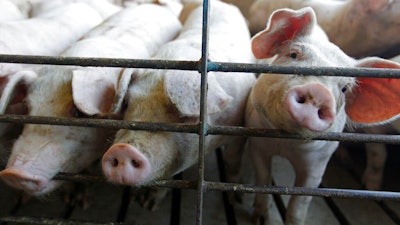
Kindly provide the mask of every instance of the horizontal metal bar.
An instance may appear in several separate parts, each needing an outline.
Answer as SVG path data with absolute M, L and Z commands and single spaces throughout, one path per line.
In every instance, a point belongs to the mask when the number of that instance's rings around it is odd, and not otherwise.
M 12 216 L 8 216 L 4 217 L 0 217 L 0 222 L 19 223 L 28 224 L 32 224 L 53 225 L 122 225 L 127 223 L 115 223 L 117 222 L 100 223 L 88 222 L 84 221 L 68 220 L 59 219 L 43 218 L 32 217 L 20 216 L 16 217 Z
M 344 189 L 322 188 L 293 187 L 281 186 L 258 186 L 250 184 L 225 183 L 221 182 L 215 182 L 205 181 L 204 188 L 208 191 L 212 191 L 216 190 L 221 191 L 226 191 L 250 193 L 278 194 L 283 195 L 305 195 L 327 197 L 350 198 L 378 200 L 393 200 L 400 201 L 400 192 L 377 191 Z M 137 186 L 132 186 L 133 188 L 150 187 L 169 188 L 192 189 L 197 189 L 197 181 L 193 180 L 160 180 Z M 55 180 L 64 180 L 76 182 L 106 182 L 103 176 L 93 176 L 78 174 L 60 173 L 55 176 Z
M 4 115 L 0 115 L 0 122 L 22 123 L 55 125 L 70 126 L 93 127 L 102 128 L 121 129 L 158 131 L 192 133 L 198 133 L 199 131 L 198 124 L 172 123 L 163 123 L 141 122 L 117 120 L 105 119 L 83 118 L 42 117 L 38 116 L 10 115 L 6 114 Z M 357 133 L 339 132 L 325 132 L 317 133 L 312 136 L 307 137 L 297 134 L 291 134 L 281 130 L 226 126 L 212 125 L 208 125 L 208 135 L 227 135 L 236 136 L 280 138 L 318 140 L 353 142 L 358 142 L 400 144 L 400 135 L 370 134 Z
M 325 197 L 344 198 L 368 199 L 373 200 L 391 200 L 400 201 L 400 192 L 376 191 L 360 190 L 344 189 L 322 188 L 293 187 L 279 186 L 258 186 L 247 184 L 235 184 L 231 183 L 211 182 L 206 182 L 204 187 L 208 190 L 231 191 L 237 192 L 254 193 L 274 194 L 291 195 L 304 195 Z
M 368 77 L 391 78 L 400 78 L 400 69 L 374 68 L 365 68 L 343 67 L 307 67 L 281 66 L 266 64 L 251 64 L 235 63 L 213 62 L 209 62 L 209 71 L 234 72 L 246 72 L 263 73 L 286 74 L 310 75 L 333 76 L 358 77 Z
M 200 61 L 181 61 L 167 60 L 145 59 L 108 58 L 93 58 L 73 57 L 24 55 L 10 55 L 0 54 L 0 62 L 7 63 L 45 64 L 58 65 L 72 65 L 85 66 L 104 67 L 143 68 L 164 69 L 191 70 L 200 71 Z M 369 68 L 332 67 L 298 67 L 280 66 L 265 64 L 241 63 L 213 62 L 209 62 L 207 66 L 207 71 L 234 72 L 274 73 L 279 74 L 319 75 L 328 76 L 372 77 L 389 78 L 400 78 L 400 69 Z
M 57 125 L 68 126 L 94 127 L 99 128 L 125 129 L 136 130 L 160 131 L 181 132 L 194 133 L 198 132 L 198 125 L 194 124 L 186 124 L 156 123 L 140 122 L 117 120 L 106 119 L 84 118 L 77 118 L 55 117 L 31 116 L 19 115 L 5 114 L 0 116 L 0 122 L 22 123 L 37 124 Z
M 147 182 L 149 183 L 138 185 L 139 186 L 132 185 L 130 186 L 134 188 L 147 187 L 157 187 L 170 188 L 191 189 L 195 189 L 196 187 L 196 181 L 178 180 L 156 180 L 158 181 Z M 59 173 L 52 179 L 57 180 L 61 180 L 73 182 L 100 183 L 104 183 L 108 182 L 105 178 L 104 176 L 98 176 L 90 175 L 75 173 Z
M 104 67 L 141 68 L 166 69 L 189 70 L 198 70 L 198 62 L 194 61 L 181 61 L 163 60 L 137 59 L 115 58 L 98 58 L 76 57 L 49 56 L 27 55 L 8 55 L 0 54 L 0 62 L 5 63 L 14 63 L 37 64 L 61 65 L 82 66 Z

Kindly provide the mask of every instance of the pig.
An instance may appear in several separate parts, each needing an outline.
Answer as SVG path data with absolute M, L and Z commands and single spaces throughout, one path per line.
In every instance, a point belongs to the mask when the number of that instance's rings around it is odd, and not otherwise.
M 1 0 L 0 3 L 0 21 L 9 21 L 25 19 L 29 17 L 29 14 L 32 6 L 30 2 L 27 0 Z
M 382 186 L 384 169 L 387 155 L 386 148 L 385 144 L 379 143 L 365 143 L 366 157 L 366 167 L 361 177 L 362 182 L 367 190 L 381 190 Z M 377 126 L 369 127 L 362 127 L 355 130 L 359 132 L 364 132 L 370 134 L 400 134 L 400 119 L 396 119 L 388 123 Z M 350 157 L 343 151 L 339 153 L 342 160 L 346 160 L 346 157 Z M 400 56 L 395 56 L 397 57 L 390 58 L 390 60 L 398 63 L 400 62 Z M 350 131 L 354 131 L 353 129 L 349 129 Z M 346 155 L 340 154 L 343 153 Z
M 58 55 L 65 49 L 77 40 L 89 30 L 101 23 L 102 19 L 98 13 L 85 4 L 81 3 L 75 3 L 52 11 L 37 17 L 25 20 L 6 22 L 0 23 L 0 41 L 1 45 L 0 49 L 0 53 L 5 54 L 43 55 L 54 56 Z M 0 63 L 0 76 L 15 73 L 26 67 L 26 65 L 20 64 Z M 82 14 L 85 14 L 85 19 L 82 21 Z M 35 70 L 31 64 L 29 69 Z
M 0 53 L 5 54 L 44 55 L 57 56 L 67 47 L 74 42 L 90 29 L 99 24 L 102 20 L 98 13 L 85 4 L 80 3 L 78 4 L 71 4 L 48 13 L 39 17 L 29 19 L 4 22 L 0 22 Z M 27 114 L 27 106 L 25 100 L 27 89 L 32 81 L 37 77 L 36 73 L 41 66 L 39 65 L 0 63 L 0 114 Z M 19 133 L 9 128 L 19 128 L 16 130 L 22 130 L 17 126 L 3 122 L 0 126 L 0 137 L 9 132 Z M 87 19 L 81 20 L 81 14 L 85 13 Z M 5 160 L 8 153 L 1 157 Z M 6 137 L 5 141 L 9 141 Z
M 295 186 L 315 188 L 319 186 L 327 164 L 338 145 L 338 141 L 307 140 L 307 138 L 321 132 L 341 132 L 344 128 L 348 119 L 353 125 L 362 124 L 372 126 L 396 118 L 400 111 L 398 102 L 400 80 L 396 79 L 343 77 L 335 76 L 311 76 L 268 74 L 264 73 L 259 76 L 250 93 L 246 108 L 245 127 L 279 129 L 291 133 L 303 135 L 306 140 L 266 138 L 262 137 L 248 137 L 246 149 L 254 164 L 256 185 L 268 185 L 271 181 L 271 158 L 275 155 L 279 155 L 288 159 L 294 168 L 295 174 Z M 275 57 L 271 64 L 283 66 L 328 67 L 349 67 L 390 68 L 399 69 L 400 65 L 394 62 L 375 57 L 370 57 L 359 60 L 350 57 L 330 41 L 318 25 L 315 14 L 312 8 L 306 7 L 298 10 L 286 9 L 275 10 L 268 20 L 266 29 L 253 36 L 251 46 L 254 56 L 260 60 Z M 286 213 L 285 224 L 296 225 L 304 224 L 311 196 L 291 196 Z M 254 202 L 253 220 L 254 224 L 260 224 L 262 217 L 268 225 L 268 214 L 269 200 L 266 195 L 256 194 Z M 387 111 L 383 110 L 388 105 L 392 106 Z
M 167 179 L 193 165 L 198 161 L 199 135 L 188 133 L 158 132 L 122 129 L 117 132 L 113 144 L 102 157 L 102 167 L 104 175 L 108 181 L 118 184 L 142 186 L 156 180 Z M 195 71 L 163 70 L 143 69 L 133 74 L 133 82 L 129 88 L 127 98 L 128 105 L 123 119 L 129 121 L 194 124 L 199 122 L 200 104 L 200 74 Z M 252 63 L 254 59 L 250 50 L 250 36 L 245 20 L 236 6 L 217 1 L 211 1 L 209 19 L 209 59 L 215 61 Z M 211 125 L 241 126 L 244 122 L 244 111 L 248 93 L 255 80 L 254 73 L 234 73 L 208 72 L 207 122 Z M 197 61 L 201 58 L 202 24 L 202 6 L 185 5 L 182 14 L 187 14 L 182 30 L 176 39 L 164 45 L 152 59 L 187 60 Z M 225 146 L 226 152 L 233 151 L 238 151 L 242 148 L 245 141 L 244 137 L 236 137 L 219 135 L 207 136 L 205 143 L 205 153 L 209 152 L 220 146 Z M 156 209 L 163 195 L 161 194 L 144 199 L 141 205 L 152 210 Z
M 265 27 L 265 22 L 274 10 L 281 8 L 288 8 L 297 9 L 308 6 L 313 8 L 317 16 L 320 25 L 328 35 L 329 39 L 343 50 L 347 54 L 353 57 L 361 58 L 368 56 L 386 56 L 388 51 L 397 47 L 397 52 L 389 53 L 394 55 L 399 54 L 400 39 L 396 35 L 400 25 L 399 18 L 400 0 L 349 0 L 345 1 L 337 0 L 283 0 L 279 1 L 265 0 L 256 0 L 249 9 L 249 23 L 250 29 L 253 34 L 261 30 Z
M 0 53 L 5 54 L 45 55 L 53 56 L 58 55 L 67 47 L 74 42 L 90 29 L 99 24 L 102 20 L 98 13 L 85 4 L 79 3 L 62 7 L 39 17 L 23 20 L 19 20 L 0 23 L 0 44 Z M 25 103 L 25 98 L 27 89 L 30 84 L 37 77 L 35 72 L 42 66 L 38 65 L 0 63 L 0 91 L 1 95 L 0 102 L 0 113 L 23 114 L 27 114 L 27 106 Z M 0 136 L 2 136 L 10 130 L 10 127 L 16 127 L 3 122 L 0 126 Z M 87 19 L 81 20 L 81 13 L 85 13 Z
M 50 180 L 59 172 L 77 172 L 83 169 L 99 158 L 106 148 L 109 138 L 113 136 L 113 131 L 97 128 L 71 127 L 44 125 L 26 124 L 21 135 L 14 144 L 6 169 L 0 172 L 0 177 L 4 182 L 33 196 L 41 196 L 54 190 L 60 186 L 60 181 Z M 29 115 L 36 116 L 50 116 L 78 118 L 86 117 L 107 118 L 119 118 L 122 112 L 123 99 L 130 81 L 132 69 L 112 68 L 102 68 L 70 66 L 49 66 L 44 68 L 39 72 L 39 76 L 32 84 L 29 89 L 27 100 L 29 107 Z M 61 56 L 97 57 L 148 58 L 164 43 L 175 37 L 181 28 L 181 24 L 176 16 L 167 9 L 153 4 L 129 7 L 112 16 L 87 34 L 80 40 L 63 52 Z
M 182 9 L 184 2 L 180 0 L 115 0 L 114 3 L 115 4 L 125 7 L 132 6 L 132 5 L 149 4 L 157 4 L 162 5 L 169 8 L 170 10 L 178 16 L 179 16 L 180 13 Z M 189 0 L 192 1 L 198 1 L 196 0 Z
M 114 4 L 107 0 L 40 0 L 40 1 L 32 3 L 32 8 L 30 13 L 31 17 L 35 17 L 46 13 L 56 9 L 60 7 L 65 7 L 65 5 L 79 3 L 85 3 L 99 13 L 100 16 L 104 19 L 105 19 L 114 14 L 122 9 L 123 8 L 119 6 Z

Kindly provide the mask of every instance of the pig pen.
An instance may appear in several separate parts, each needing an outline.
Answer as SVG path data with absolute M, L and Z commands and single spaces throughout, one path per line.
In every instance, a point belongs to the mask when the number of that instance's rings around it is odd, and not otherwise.
M 351 154 L 346 160 L 335 155 L 331 160 L 319 189 L 290 187 L 293 179 L 293 173 L 287 161 L 281 158 L 275 158 L 273 164 L 274 186 L 263 187 L 246 184 L 236 184 L 226 183 L 219 152 L 205 156 L 203 152 L 205 136 L 219 134 L 241 136 L 257 136 L 277 138 L 302 138 L 274 130 L 252 129 L 237 127 L 207 126 L 206 118 L 202 115 L 198 125 L 139 123 L 111 120 L 50 118 L 10 115 L 0 115 L 0 122 L 45 124 L 150 130 L 151 131 L 188 132 L 199 134 L 199 164 L 185 171 L 174 179 L 155 182 L 149 185 L 155 188 L 167 188 L 173 190 L 156 211 L 151 212 L 140 207 L 132 197 L 137 188 L 113 185 L 106 182 L 99 171 L 90 171 L 78 174 L 58 174 L 55 179 L 64 180 L 69 184 L 66 192 L 58 191 L 42 198 L 30 198 L 0 182 L 0 224 L 199 224 L 251 224 L 250 211 L 254 193 L 259 192 L 273 194 L 276 224 L 282 224 L 289 195 L 310 195 L 314 196 L 307 218 L 306 224 L 355 224 L 400 224 L 400 184 L 397 176 L 399 155 L 396 150 L 396 145 L 400 144 L 400 137 L 396 135 L 372 135 L 353 133 L 323 133 L 313 138 L 323 140 L 337 140 L 342 141 Z M 202 75 L 202 110 L 204 110 L 205 89 L 204 85 L 207 77 L 207 71 L 269 72 L 287 74 L 318 75 L 329 74 L 341 76 L 387 76 L 386 70 L 363 69 L 301 68 L 293 68 L 251 64 L 237 64 L 217 62 L 209 62 L 207 56 L 207 25 L 208 1 L 204 0 L 204 13 L 203 56 L 200 61 L 186 62 L 119 59 L 90 59 L 31 56 L 0 55 L 0 62 L 44 64 L 167 69 L 198 70 Z M 383 183 L 383 191 L 366 191 L 360 181 L 365 162 L 365 153 L 361 145 L 366 142 L 376 142 L 390 144 L 388 161 L 385 170 L 385 179 Z M 243 193 L 243 203 L 229 204 L 227 192 Z M 390 77 L 400 77 L 400 71 L 390 71 Z M 3 163 L 0 168 L 5 168 Z M 69 194 L 67 199 L 65 193 Z

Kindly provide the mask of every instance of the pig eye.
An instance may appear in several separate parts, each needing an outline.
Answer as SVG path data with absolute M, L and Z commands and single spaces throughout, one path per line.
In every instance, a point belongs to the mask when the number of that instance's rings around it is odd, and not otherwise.
M 126 110 L 128 107 L 128 102 L 125 98 L 122 103 L 121 110 L 122 112 L 126 111 Z
M 345 85 L 341 88 L 341 92 L 344 93 L 348 90 L 348 86 L 346 85 Z
M 81 118 L 83 117 L 87 117 L 87 115 L 80 111 L 76 106 L 72 106 L 70 110 L 70 114 L 74 117 Z
M 297 53 L 296 52 L 292 52 L 291 54 L 290 52 L 290 56 L 292 59 L 296 59 L 297 57 Z

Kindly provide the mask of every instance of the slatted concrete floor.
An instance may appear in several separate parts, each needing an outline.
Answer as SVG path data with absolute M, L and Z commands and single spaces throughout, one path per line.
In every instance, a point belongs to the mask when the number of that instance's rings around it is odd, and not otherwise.
M 20 217 L 58 219 L 79 222 L 91 222 L 100 223 L 123 222 L 127 224 L 159 225 L 166 224 L 189 224 L 196 224 L 196 202 L 197 194 L 195 190 L 181 190 L 180 213 L 179 219 L 171 215 L 171 211 L 178 209 L 172 205 L 172 193 L 168 194 L 158 210 L 151 212 L 142 208 L 130 198 L 132 190 L 126 187 L 113 185 L 105 183 L 94 183 L 86 186 L 88 207 L 72 202 L 66 203 L 62 192 L 57 192 L 42 199 L 32 198 L 21 203 L 21 193 L 8 187 L 4 183 L 0 183 L 0 218 L 9 216 Z M 307 224 L 311 225 L 318 224 L 331 225 L 382 224 L 389 225 L 400 224 L 400 202 L 390 201 L 380 201 L 314 197 L 308 215 Z M 327 169 L 323 182 L 323 187 L 362 189 L 359 179 L 365 160 L 362 150 L 352 151 L 354 163 L 344 164 L 336 157 L 332 158 Z M 225 214 L 222 193 L 217 191 L 205 192 L 204 200 L 203 223 L 208 225 L 221 224 L 228 224 Z M 398 170 L 400 170 L 399 160 L 400 156 L 395 150 L 389 152 L 389 159 L 383 187 L 385 190 L 394 191 L 400 190 Z M 231 224 L 250 224 L 250 210 L 252 203 L 253 194 L 245 194 L 243 204 L 234 204 L 234 215 L 229 215 L 230 219 L 235 218 Z M 274 161 L 274 178 L 277 185 L 289 185 L 293 178 L 293 174 L 289 165 L 286 160 L 277 157 Z M 212 181 L 218 181 L 218 170 L 215 155 L 211 153 L 206 160 L 206 179 Z M 289 196 L 282 195 L 275 198 L 277 208 L 275 208 L 275 225 L 283 224 L 282 219 L 285 209 Z M 183 174 L 184 178 L 194 178 L 197 173 L 195 166 Z

